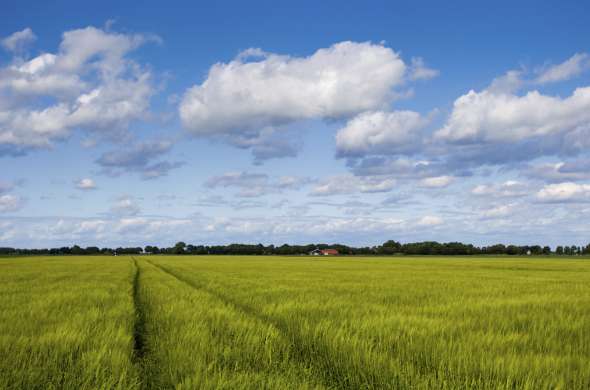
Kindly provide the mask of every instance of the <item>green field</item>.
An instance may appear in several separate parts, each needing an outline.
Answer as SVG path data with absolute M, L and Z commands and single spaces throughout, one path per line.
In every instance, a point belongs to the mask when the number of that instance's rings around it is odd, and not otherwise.
M 364 258 L 140 256 L 122 257 L 40 257 L 0 259 L 0 389 L 192 389 L 223 388 L 272 389 L 475 388 L 581 389 L 590 387 L 590 261 L 581 259 L 489 258 Z

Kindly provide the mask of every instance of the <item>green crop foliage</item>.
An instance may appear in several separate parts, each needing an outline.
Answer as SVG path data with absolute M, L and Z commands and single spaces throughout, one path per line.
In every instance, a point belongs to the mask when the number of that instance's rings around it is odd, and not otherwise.
M 71 257 L 0 259 L 0 388 L 243 389 L 370 389 L 393 388 L 576 389 L 590 386 L 590 261 L 581 259 L 514 258 L 438 258 L 434 257 L 368 258 L 250 257 L 245 256 L 124 256 L 118 257 Z
M 133 342 L 134 307 L 131 294 L 133 271 L 131 262 L 127 259 L 79 257 L 49 258 L 24 258 L 0 261 L 0 389 L 138 389 L 140 381 L 137 368 L 132 362 Z

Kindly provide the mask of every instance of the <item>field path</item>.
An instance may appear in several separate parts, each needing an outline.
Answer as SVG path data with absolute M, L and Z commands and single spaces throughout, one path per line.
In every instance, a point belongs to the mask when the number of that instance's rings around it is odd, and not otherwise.
M 270 324 L 275 328 L 288 340 L 293 352 L 292 357 L 305 366 L 309 366 L 324 384 L 329 388 L 350 389 L 360 389 L 403 388 L 406 384 L 401 377 L 383 377 L 380 367 L 366 365 L 362 367 L 356 366 L 351 366 L 346 358 L 334 352 L 324 341 L 317 338 L 311 338 L 300 330 L 299 324 L 293 324 L 263 313 L 255 308 L 217 290 L 207 286 L 183 275 L 168 267 L 154 263 L 146 259 L 145 261 L 172 277 L 194 289 L 203 291 L 213 296 L 226 304 L 247 315 L 251 316 L 264 323 Z
M 141 301 L 139 296 L 140 282 L 140 269 L 135 258 L 131 257 L 134 267 L 133 290 L 133 299 L 135 314 L 135 319 L 133 337 L 134 341 L 133 345 L 134 353 L 134 357 L 136 361 L 141 361 L 146 352 L 145 337 L 145 318 Z

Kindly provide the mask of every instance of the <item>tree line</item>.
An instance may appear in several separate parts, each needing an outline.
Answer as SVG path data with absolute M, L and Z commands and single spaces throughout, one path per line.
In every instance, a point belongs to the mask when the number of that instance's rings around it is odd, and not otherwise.
M 0 247 L 0 255 L 88 255 L 163 254 L 220 255 L 298 255 L 307 254 L 316 249 L 336 249 L 342 255 L 486 255 L 565 255 L 569 256 L 578 255 L 590 255 L 590 244 L 584 246 L 557 246 L 554 251 L 548 246 L 533 245 L 529 246 L 523 246 L 499 244 L 479 247 L 474 245 L 457 242 L 440 243 L 435 241 L 431 241 L 408 243 L 402 243 L 392 240 L 377 246 L 356 247 L 339 244 L 318 244 L 296 245 L 283 244 L 279 246 L 258 244 L 196 245 L 179 242 L 171 247 L 159 247 L 150 245 L 143 247 L 132 247 L 100 248 L 95 246 L 83 247 L 78 246 L 43 249 L 28 249 L 4 247 Z

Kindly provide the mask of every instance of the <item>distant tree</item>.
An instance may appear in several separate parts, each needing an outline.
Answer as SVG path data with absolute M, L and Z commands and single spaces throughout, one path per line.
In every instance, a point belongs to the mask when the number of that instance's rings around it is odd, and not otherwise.
M 506 254 L 511 255 L 515 255 L 522 254 L 519 252 L 521 252 L 519 248 L 517 246 L 513 245 L 508 245 L 506 248 Z
M 144 250 L 147 253 L 155 254 L 159 253 L 159 248 L 156 246 L 151 246 L 149 245 L 145 247 Z
M 564 250 L 563 246 L 557 246 L 555 251 L 557 255 L 562 255 L 564 254 Z
M 100 253 L 100 249 L 98 247 L 94 246 L 90 246 L 85 249 L 86 254 L 92 255 L 96 255 Z
M 393 240 L 387 240 L 381 247 L 377 247 L 377 253 L 381 254 L 385 254 L 388 255 L 400 252 L 402 248 L 402 246 L 400 243 Z
M 497 244 L 484 248 L 483 252 L 489 254 L 506 254 L 506 246 L 503 244 Z
M 535 255 L 539 255 L 543 253 L 543 249 L 541 246 L 537 245 L 533 245 L 527 250 L 530 250 L 531 254 Z
M 177 242 L 174 247 L 173 249 L 173 253 L 176 254 L 183 254 L 185 253 L 186 243 L 182 242 Z
M 3 247 L 1 248 L 0 249 L 0 254 L 5 255 L 13 254 L 17 251 L 16 250 L 15 248 L 7 247 Z
M 75 245 L 71 247 L 70 253 L 73 255 L 82 255 L 86 254 L 85 250 L 80 247 L 81 246 Z
M 542 252 L 545 255 L 550 255 L 551 253 L 551 248 L 548 246 L 544 246 Z

